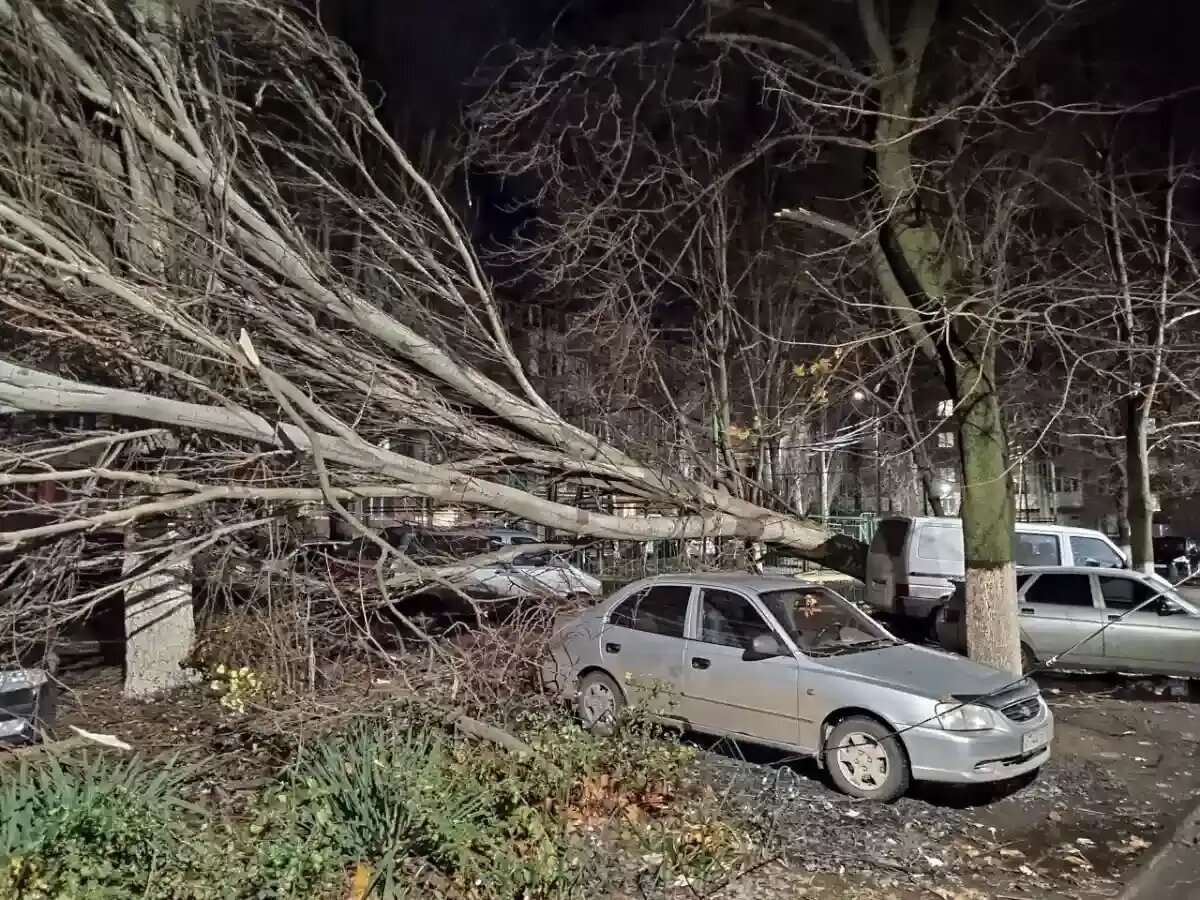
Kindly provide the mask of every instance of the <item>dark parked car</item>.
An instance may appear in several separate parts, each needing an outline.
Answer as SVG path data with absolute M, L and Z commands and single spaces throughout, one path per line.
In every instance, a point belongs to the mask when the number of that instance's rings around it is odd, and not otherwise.
M 51 673 L 46 668 L 35 667 L 31 668 L 0 668 L 0 747 L 31 743 L 41 740 L 54 725 L 56 712 L 57 688 Z
M 521 554 L 506 562 L 489 563 L 459 574 L 452 585 L 430 581 L 405 598 L 397 608 L 409 617 L 422 620 L 427 628 L 447 628 L 456 624 L 471 624 L 483 613 L 489 620 L 501 620 L 528 600 L 538 601 L 599 596 L 602 588 L 600 581 L 552 553 Z M 418 528 L 398 526 L 384 529 L 379 536 L 416 565 L 431 568 L 509 548 L 541 543 L 535 535 L 513 528 Z M 299 570 L 313 577 L 328 577 L 349 590 L 377 588 L 380 574 L 377 569 L 383 551 L 378 542 L 364 537 L 348 541 L 320 541 L 304 546 L 297 557 Z M 402 573 L 403 569 L 392 566 L 383 574 L 386 579 Z
M 1200 546 L 1191 538 L 1176 536 L 1166 536 L 1153 538 L 1153 549 L 1155 572 L 1163 577 L 1175 582 L 1190 578 L 1200 572 Z

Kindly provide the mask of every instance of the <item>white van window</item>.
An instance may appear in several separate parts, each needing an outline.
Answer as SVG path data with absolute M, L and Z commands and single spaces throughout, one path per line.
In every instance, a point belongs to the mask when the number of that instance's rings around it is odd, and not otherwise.
M 963 538 L 962 529 L 942 526 L 926 526 L 920 530 L 917 552 L 920 559 L 954 562 L 960 562 L 964 560 Z
M 1023 533 L 1019 532 L 1015 535 L 1014 554 L 1014 560 L 1017 566 L 1042 566 L 1061 565 L 1062 561 L 1061 552 L 1058 538 L 1055 534 L 1037 533 Z
M 1076 566 L 1088 566 L 1110 568 L 1124 568 L 1124 562 L 1118 554 L 1105 542 L 1097 538 L 1080 536 L 1070 536 L 1070 545 Z

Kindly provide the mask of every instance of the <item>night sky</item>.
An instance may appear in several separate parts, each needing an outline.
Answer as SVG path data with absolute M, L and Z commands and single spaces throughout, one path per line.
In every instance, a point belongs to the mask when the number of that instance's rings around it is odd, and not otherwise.
M 491 51 L 509 41 L 538 46 L 553 37 L 562 42 L 614 42 L 649 35 L 690 8 L 686 0 L 324 0 L 316 0 L 327 25 L 356 51 L 368 75 L 387 89 L 389 112 L 417 131 L 440 128 L 457 118 L 464 102 L 471 98 L 471 78 Z M 1127 65 L 1113 77 L 1140 77 L 1144 88 L 1152 81 L 1176 90 L 1200 80 L 1200 62 L 1193 62 L 1197 34 L 1200 29 L 1200 3 L 1195 0 L 1082 0 L 1102 23 L 1101 41 L 1120 40 Z M 841 0 L 751 0 L 744 5 L 767 5 L 807 21 L 836 36 L 854 34 L 854 3 Z M 1003 4 L 1065 7 L 1076 4 L 1046 0 L 1003 0 Z M 958 0 L 943 0 L 943 10 L 952 13 L 974 5 Z
M 467 105 L 479 95 L 480 68 L 514 42 L 527 46 L 604 43 L 621 45 L 662 34 L 678 18 L 703 8 L 684 0 L 327 0 L 316 0 L 328 29 L 347 42 L 360 58 L 364 73 L 385 97 L 384 113 L 402 139 L 415 149 L 430 133 L 453 139 Z M 1064 61 L 1064 72 L 1038 75 L 1047 80 L 1078 79 L 1082 58 L 1093 61 L 1087 81 L 1130 101 L 1176 92 L 1176 137 L 1185 155 L 1200 156 L 1200 62 L 1195 62 L 1195 39 L 1200 30 L 1200 0 L 1083 0 L 1092 22 Z M 509 211 L 520 206 L 518 186 L 501 184 L 483 172 L 470 173 L 476 236 L 500 239 L 523 226 L 524 216 Z M 770 0 L 772 9 L 801 18 L 838 40 L 852 54 L 858 53 L 860 40 L 854 0 Z M 1032 10 L 1050 4 L 1060 8 L 1078 4 L 1076 0 L 942 0 L 943 16 L 986 16 L 990 11 L 1011 12 L 1016 4 Z M 1145 122 L 1132 121 L 1121 130 L 1137 135 Z M 743 5 L 764 5 L 767 0 L 744 0 Z M 1147 131 L 1144 140 L 1156 142 L 1160 136 Z

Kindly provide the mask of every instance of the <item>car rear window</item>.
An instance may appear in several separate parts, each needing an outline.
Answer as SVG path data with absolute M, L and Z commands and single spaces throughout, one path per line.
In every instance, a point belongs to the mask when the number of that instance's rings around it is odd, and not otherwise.
M 610 614 L 609 621 L 611 625 L 629 628 L 648 633 L 683 638 L 688 604 L 692 589 L 686 586 L 670 585 L 656 585 L 637 593 L 626 599 Z
M 1017 566 L 1046 566 L 1062 564 L 1061 548 L 1057 535 L 1046 533 L 1025 533 L 1019 532 L 1015 534 L 1014 551 L 1014 560 Z
M 936 525 L 927 525 L 920 530 L 917 551 L 918 557 L 925 560 L 935 560 L 953 562 L 960 562 L 964 561 L 963 533 L 960 528 Z

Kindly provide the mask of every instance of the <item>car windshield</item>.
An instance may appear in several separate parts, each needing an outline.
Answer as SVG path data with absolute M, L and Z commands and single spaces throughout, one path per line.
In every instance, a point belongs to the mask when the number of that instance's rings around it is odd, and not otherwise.
M 766 592 L 760 595 L 763 602 L 778 622 L 802 651 L 814 655 L 820 655 L 878 648 L 898 642 L 869 617 L 847 601 L 830 591 L 819 588 L 798 588 Z

